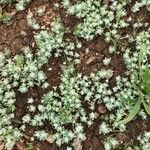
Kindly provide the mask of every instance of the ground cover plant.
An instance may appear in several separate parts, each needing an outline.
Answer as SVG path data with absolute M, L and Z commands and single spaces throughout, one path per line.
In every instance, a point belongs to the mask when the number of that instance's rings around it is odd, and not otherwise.
M 43 0 L 0 0 L 0 104 L 0 150 L 90 150 L 150 150 L 150 47 L 150 0 Z

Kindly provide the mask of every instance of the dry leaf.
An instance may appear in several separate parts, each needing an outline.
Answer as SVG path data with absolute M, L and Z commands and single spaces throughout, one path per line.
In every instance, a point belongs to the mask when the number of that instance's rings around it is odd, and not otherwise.
M 0 145 L 0 150 L 4 150 L 5 145 L 6 144 L 2 143 Z
M 33 17 L 33 14 L 29 8 L 28 13 L 28 15 L 32 17 Z
M 54 142 L 54 139 L 52 135 L 49 135 L 47 139 L 47 142 L 51 143 L 50 144 Z
M 95 56 L 91 57 L 86 61 L 86 65 L 90 65 L 95 63 L 100 59 L 97 57 L 93 57 Z
M 25 146 L 23 142 L 21 141 L 20 141 L 16 143 L 16 145 L 18 149 L 19 150 L 24 150 L 25 148 Z

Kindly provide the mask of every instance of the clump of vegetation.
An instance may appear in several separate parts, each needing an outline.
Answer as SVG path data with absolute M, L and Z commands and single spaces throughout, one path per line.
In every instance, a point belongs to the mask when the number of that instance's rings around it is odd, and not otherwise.
M 32 0 L 0 0 L 0 4 L 8 4 L 9 6 L 13 4 L 11 3 L 17 2 L 16 5 L 16 9 L 19 11 L 21 11 L 25 9 L 26 4 L 30 2 Z
M 15 99 L 15 92 L 14 90 L 15 88 L 22 93 L 27 93 L 30 87 L 38 86 L 42 86 L 42 88 L 46 88 L 50 85 L 46 82 L 46 77 L 44 73 L 41 69 L 41 68 L 44 64 L 48 63 L 48 59 L 52 56 L 52 50 L 55 49 L 59 51 L 59 47 L 62 47 L 61 42 L 63 34 L 63 31 L 58 31 L 61 30 L 61 25 L 57 24 L 60 28 L 56 28 L 56 26 L 53 27 L 53 32 L 50 36 L 49 33 L 43 31 L 36 35 L 35 37 L 37 44 L 39 47 L 39 49 L 35 55 L 37 56 L 35 58 L 28 47 L 27 46 L 24 50 L 24 54 L 20 54 L 13 57 L 12 58 L 11 54 L 9 50 L 0 53 L 0 66 L 1 82 L 0 87 L 1 97 L 0 95 L 1 100 L 1 104 L 3 109 L 1 116 L 5 120 L 1 122 L 2 127 L 0 128 L 4 128 L 6 132 L 6 134 L 13 136 L 12 134 L 14 134 L 13 130 L 16 130 L 12 127 L 12 123 L 14 118 L 15 105 L 14 107 Z M 6 138 L 7 143 L 8 141 L 10 142 L 9 147 L 11 147 L 10 144 L 14 144 L 16 142 L 11 143 L 9 138 Z M 43 40 L 45 36 L 51 37 L 45 41 Z M 5 139 L 5 132 L 2 132 L 3 139 Z M 11 132 L 7 133 L 9 126 Z M 18 135 L 17 138 L 12 140 L 14 140 L 14 141 L 18 140 Z M 55 36 L 55 32 L 60 33 L 56 35 Z M 67 49 L 69 50 L 70 47 L 68 45 Z M 66 46 L 64 42 L 64 47 Z M 8 116 L 7 118 L 6 120 L 6 116 Z
M 124 120 L 123 119 L 123 123 L 126 123 L 133 119 L 134 116 L 140 111 L 141 103 L 142 103 L 147 114 L 150 115 L 150 110 L 149 103 L 150 105 L 149 99 L 148 97 L 150 93 L 150 88 L 149 90 L 150 84 L 150 70 L 148 62 L 148 56 L 150 53 L 150 36 L 149 32 L 142 32 L 137 36 L 136 41 L 136 47 L 138 51 L 137 61 L 134 63 L 136 64 L 132 71 L 130 72 L 134 73 L 131 75 L 131 79 L 133 83 L 132 84 L 134 92 L 138 93 L 137 94 L 137 96 L 135 96 L 135 99 L 137 99 L 137 101 L 133 108 L 131 108 L 131 111 L 128 117 Z
M 31 124 L 34 126 L 43 125 L 45 120 L 49 120 L 47 121 L 53 126 L 56 131 L 57 132 L 53 135 L 55 140 L 58 145 L 62 145 L 64 143 L 68 143 L 68 142 L 73 140 L 74 139 L 84 140 L 85 136 L 83 128 L 83 123 L 88 125 L 88 126 L 92 124 L 93 121 L 96 117 L 96 113 L 92 112 L 88 115 L 86 111 L 82 106 L 82 102 L 81 99 L 83 95 L 85 97 L 83 101 L 87 101 L 91 104 L 92 97 L 98 98 L 99 95 L 100 100 L 107 95 L 109 95 L 110 94 L 106 92 L 108 86 L 106 82 L 102 83 L 103 78 L 104 79 L 108 79 L 112 76 L 112 72 L 110 70 L 106 71 L 104 70 L 100 71 L 96 74 L 92 74 L 90 77 L 84 76 L 80 73 L 77 73 L 73 66 L 69 66 L 64 69 L 63 75 L 61 77 L 62 82 L 58 88 L 55 87 L 53 90 L 48 93 L 42 98 L 42 102 L 38 107 L 40 113 L 36 115 L 35 115 L 33 119 L 31 119 Z M 72 126 L 73 130 L 66 130 L 65 126 L 69 124 L 73 125 Z M 40 133 L 39 136 L 35 136 L 37 137 L 41 139 L 41 137 L 42 137 Z M 95 88 L 91 89 L 91 88 L 92 83 Z M 96 88 L 101 88 L 101 90 L 97 91 Z M 47 139 L 48 133 L 47 136 L 43 139 L 43 141 L 46 137 Z M 46 135 L 46 133 L 41 134 L 44 135 L 42 134 Z M 56 91 L 58 90 L 59 92 Z
M 150 147 L 150 132 L 145 131 L 143 134 L 144 135 L 139 135 L 138 138 L 137 138 L 140 144 L 140 148 L 143 149 L 148 150 Z
M 137 13 L 144 8 L 146 12 L 149 12 L 149 1 L 143 0 L 136 2 L 129 0 L 108 1 L 89 0 L 72 2 L 68 0 L 63 0 L 62 3 L 54 3 L 56 13 L 60 8 L 64 8 L 67 15 L 80 20 L 74 28 L 69 25 L 66 27 L 66 20 L 60 16 L 54 17 L 47 28 L 39 23 L 37 18 L 50 19 L 46 15 L 50 14 L 47 9 L 48 4 L 41 7 L 35 8 L 36 13 L 33 13 L 29 9 L 26 17 L 28 27 L 33 33 L 35 49 L 33 53 L 31 45 L 25 45 L 20 54 L 12 55 L 11 50 L 0 51 L 0 141 L 5 143 L 5 147 L 9 150 L 13 149 L 13 147 L 23 136 L 29 125 L 33 130 L 30 143 L 36 139 L 42 141 L 46 140 L 50 143 L 56 142 L 57 146 L 67 145 L 67 150 L 76 149 L 82 149 L 82 141 L 86 140 L 86 133 L 88 128 L 93 124 L 95 120 L 100 118 L 101 122 L 98 126 L 100 136 L 104 137 L 102 142 L 105 150 L 110 150 L 114 149 L 125 143 L 118 141 L 116 133 L 127 133 L 127 124 L 131 121 L 140 116 L 144 121 L 150 116 L 150 65 L 149 61 L 150 53 L 150 31 L 149 24 L 145 19 L 143 15 L 141 20 L 137 20 Z M 35 88 L 42 93 L 36 97 L 32 94 L 26 98 L 25 113 L 16 121 L 17 102 L 17 98 L 21 101 L 17 96 L 18 93 L 23 96 Z M 49 70 L 53 74 L 53 70 L 49 64 L 54 59 L 61 61 L 59 82 L 56 86 L 52 86 L 47 75 Z M 133 148 L 149 150 L 150 136 L 149 131 L 143 133 L 139 133 L 136 146 L 129 145 L 128 150 Z M 6 6 L 15 4 L 17 10 L 23 10 L 31 0 L 0 0 L 0 3 Z M 96 50 L 98 41 L 90 50 L 87 45 L 98 39 L 107 47 Z M 11 18 L 3 13 L 0 17 L 0 22 L 8 24 Z M 98 109 L 101 105 L 106 111 Z M 91 71 L 86 74 L 86 67 Z M 122 70 L 120 71 L 119 65 L 123 65 Z M 46 123 L 51 128 L 44 127 Z M 91 65 L 95 61 L 98 65 Z M 27 35 L 22 30 L 22 35 Z M 116 59 L 121 59 L 121 64 Z M 38 14 L 35 18 L 35 14 Z
M 114 138 L 110 137 L 108 137 L 104 144 L 104 146 L 105 150 L 109 150 L 114 149 L 119 145 L 118 141 Z
M 127 14 L 127 13 L 124 7 L 128 4 L 127 3 L 123 1 L 124 2 L 120 3 L 116 1 L 111 4 L 113 5 L 108 6 L 109 8 L 108 10 L 107 5 L 103 5 L 101 1 L 94 0 L 80 1 L 76 4 L 75 5 L 71 5 L 71 4 L 68 0 L 64 0 L 63 2 L 64 6 L 67 10 L 67 13 L 71 15 L 76 15 L 77 18 L 83 18 L 83 22 L 77 25 L 77 27 L 75 31 L 75 34 L 80 37 L 84 38 L 88 40 L 92 39 L 96 36 L 100 35 L 100 36 L 104 35 L 106 39 L 106 41 L 111 42 L 109 41 L 114 41 L 118 39 L 120 38 L 119 34 L 118 33 L 118 29 L 126 27 L 129 25 L 124 19 L 124 18 Z
M 10 24 L 11 20 L 12 17 L 10 15 L 6 14 L 1 14 L 0 12 L 0 22 L 4 23 L 2 24 L 8 24 L 6 25 Z

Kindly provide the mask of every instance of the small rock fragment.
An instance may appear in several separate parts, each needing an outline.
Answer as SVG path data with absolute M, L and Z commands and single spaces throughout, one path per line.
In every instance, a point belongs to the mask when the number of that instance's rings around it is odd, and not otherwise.
M 47 139 L 47 142 L 50 143 L 50 144 L 54 142 L 54 139 L 52 135 L 49 135 Z
M 106 114 L 107 112 L 107 108 L 104 106 L 100 105 L 98 108 L 98 112 L 101 114 Z

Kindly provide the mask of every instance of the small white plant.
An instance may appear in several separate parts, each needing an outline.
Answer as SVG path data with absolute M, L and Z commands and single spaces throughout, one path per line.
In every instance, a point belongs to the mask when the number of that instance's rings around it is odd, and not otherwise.
M 143 133 L 143 135 L 138 136 L 137 139 L 139 141 L 139 145 L 141 149 L 148 150 L 150 149 L 150 132 L 146 131 Z
M 104 121 L 100 126 L 99 130 L 100 134 L 105 134 L 103 135 L 110 133 L 112 130 Z

